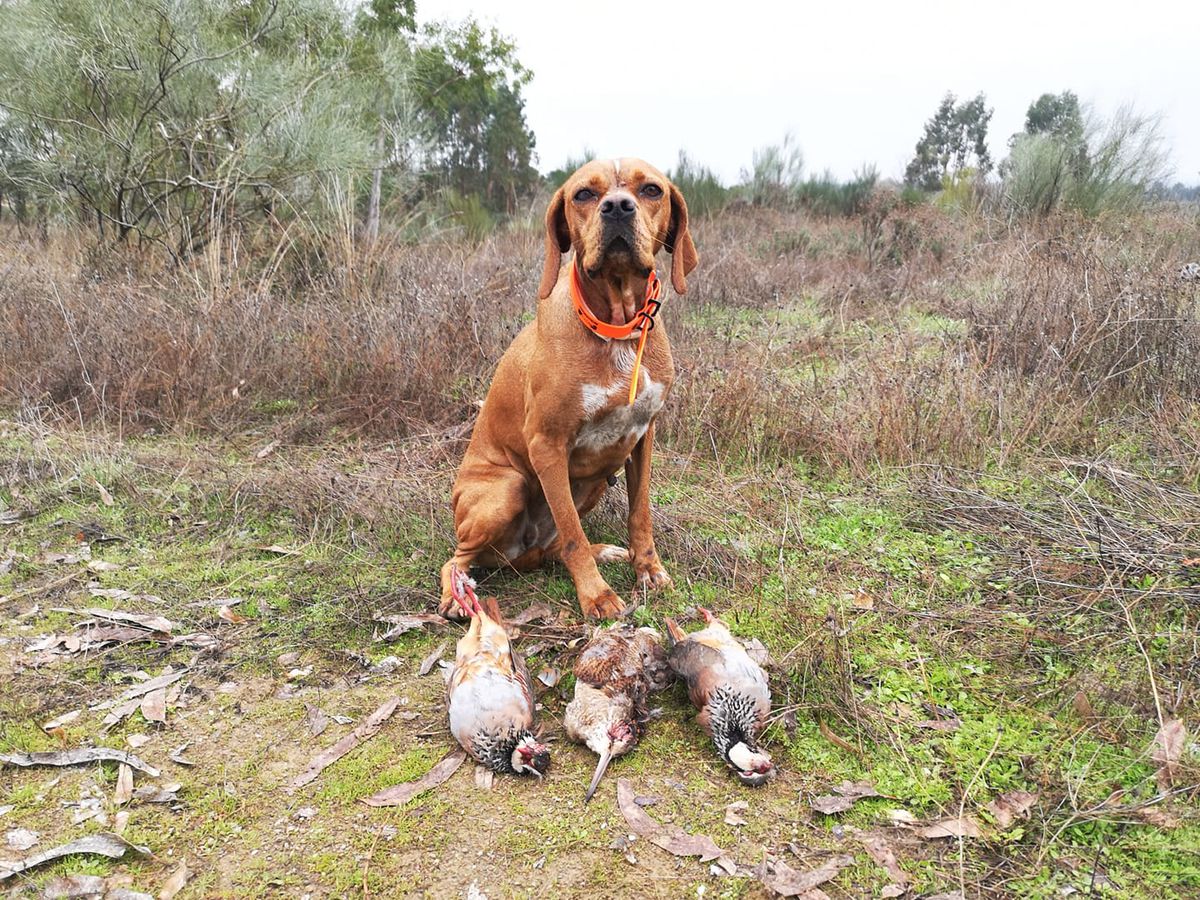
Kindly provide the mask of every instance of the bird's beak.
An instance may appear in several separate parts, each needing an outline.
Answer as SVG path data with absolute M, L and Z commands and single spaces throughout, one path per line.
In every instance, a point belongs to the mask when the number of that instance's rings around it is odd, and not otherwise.
M 594 794 L 612 758 L 612 752 L 610 747 L 604 751 L 601 755 L 592 779 L 585 795 L 585 804 L 588 803 Z

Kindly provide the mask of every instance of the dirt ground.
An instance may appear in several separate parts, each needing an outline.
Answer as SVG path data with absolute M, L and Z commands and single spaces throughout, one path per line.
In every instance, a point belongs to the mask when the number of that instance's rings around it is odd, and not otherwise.
M 387 617 L 429 610 L 450 532 L 446 505 L 453 452 L 414 454 L 405 445 L 262 452 L 264 441 L 217 445 L 161 436 L 131 440 L 6 422 L 0 447 L 0 753 L 104 746 L 134 753 L 161 774 L 134 773 L 132 798 L 124 796 L 116 763 L 0 769 L 0 858 L 15 859 L 94 833 L 117 831 L 151 856 L 72 856 L 16 875 L 3 886 L 15 896 L 55 896 L 64 876 L 102 876 L 109 897 L 127 889 L 157 896 L 187 866 L 181 897 L 769 897 L 758 875 L 776 860 L 798 872 L 833 869 L 807 896 L 1058 896 L 1087 891 L 1124 896 L 1188 896 L 1200 886 L 1194 746 L 1186 735 L 1165 757 L 1155 747 L 1193 705 L 1195 585 L 1078 588 L 1089 562 L 1012 536 L 1013 526 L 1043 510 L 1038 486 L 1001 483 L 831 483 L 798 471 L 752 472 L 663 451 L 656 464 L 655 500 L 660 549 L 676 583 L 665 595 L 639 598 L 634 620 L 650 625 L 708 604 L 769 651 L 776 716 L 767 736 L 781 775 L 760 791 L 740 787 L 706 744 L 678 685 L 661 695 L 661 714 L 636 752 L 616 762 L 591 805 L 581 800 L 595 758 L 563 739 L 560 725 L 580 623 L 569 579 L 561 569 L 485 579 L 509 615 L 543 602 L 552 616 L 522 627 L 519 645 L 545 679 L 540 716 L 553 742 L 553 766 L 543 783 L 498 777 L 488 791 L 465 764 L 444 784 L 398 808 L 368 808 L 361 798 L 423 774 L 450 749 L 438 666 L 417 674 L 433 650 L 448 658 L 461 627 L 422 627 L 389 639 Z M 736 874 L 693 857 L 676 857 L 632 833 L 616 804 L 616 780 L 627 779 L 653 819 L 715 840 Z M 315 754 L 339 741 L 391 697 L 400 703 L 381 729 L 300 789 L 289 786 Z M 173 674 L 158 706 L 138 701 L 116 722 L 102 705 L 152 678 Z M 622 487 L 615 488 L 588 526 L 594 540 L 621 540 Z M 816 810 L 841 782 L 864 782 L 873 794 L 828 814 Z M 111 642 L 87 637 L 114 612 L 168 619 L 153 627 L 129 621 Z M 628 596 L 633 574 L 614 564 L 607 577 Z M 967 520 L 991 501 L 1004 521 Z M 36 832 L 31 849 L 14 850 L 12 833 Z

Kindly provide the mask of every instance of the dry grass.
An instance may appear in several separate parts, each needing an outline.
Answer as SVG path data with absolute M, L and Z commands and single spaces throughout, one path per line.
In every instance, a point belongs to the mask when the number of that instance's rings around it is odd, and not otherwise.
M 1192 402 L 1200 395 L 1200 315 L 1195 287 L 1172 280 L 1181 262 L 1200 254 L 1200 239 L 1169 214 L 1112 228 L 1061 221 L 1021 229 L 880 201 L 858 219 L 826 221 L 761 209 L 735 208 L 697 227 L 704 260 L 690 296 L 667 303 L 667 320 L 682 373 L 664 436 L 678 447 L 767 465 L 797 454 L 826 468 L 862 473 L 877 465 L 938 461 L 972 465 L 1048 447 L 1085 454 L 1112 436 L 1096 431 L 1095 422 L 1135 423 L 1195 478 L 1198 428 Z M 0 277 L 0 310 L 9 326 L 0 336 L 0 401 L 10 408 L 105 421 L 124 431 L 202 426 L 226 432 L 269 427 L 281 441 L 309 442 L 334 429 L 388 437 L 464 433 L 498 356 L 532 312 L 541 241 L 536 227 L 515 225 L 476 246 L 448 240 L 416 245 L 387 242 L 367 253 L 338 236 L 219 244 L 185 270 L 163 270 L 144 258 L 96 259 L 67 235 L 45 246 L 9 233 L 9 261 Z

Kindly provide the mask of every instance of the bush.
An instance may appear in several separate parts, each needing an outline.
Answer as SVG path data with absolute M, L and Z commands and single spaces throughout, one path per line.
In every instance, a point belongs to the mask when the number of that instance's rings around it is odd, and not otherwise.
M 1018 135 L 1004 167 L 1003 196 L 1010 209 L 1021 215 L 1044 216 L 1061 207 L 1092 217 L 1106 213 L 1135 211 L 1143 206 L 1165 171 L 1165 158 L 1158 118 L 1141 115 L 1126 106 L 1107 122 L 1091 115 L 1088 123 L 1085 145 L 1048 133 Z
M 682 191 L 687 203 L 689 214 L 694 217 L 704 217 L 713 215 L 724 210 L 729 201 L 730 191 L 721 182 L 718 176 L 710 169 L 696 162 L 681 150 L 675 169 L 668 173 L 670 180 Z

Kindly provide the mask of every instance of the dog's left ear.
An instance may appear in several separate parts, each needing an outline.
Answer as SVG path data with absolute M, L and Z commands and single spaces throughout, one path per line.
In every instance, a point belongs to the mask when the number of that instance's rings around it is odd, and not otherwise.
M 674 289 L 679 295 L 687 292 L 686 276 L 698 266 L 699 258 L 689 231 L 687 206 L 682 194 L 675 185 L 671 183 L 669 191 L 671 206 L 671 220 L 664 246 L 672 255 L 671 280 Z
M 553 196 L 547 210 L 545 218 L 545 255 L 543 272 L 538 293 L 539 299 L 545 299 L 553 290 L 557 281 L 561 263 L 561 254 L 567 252 L 571 245 L 565 212 L 565 198 L 564 189 L 560 187 Z

